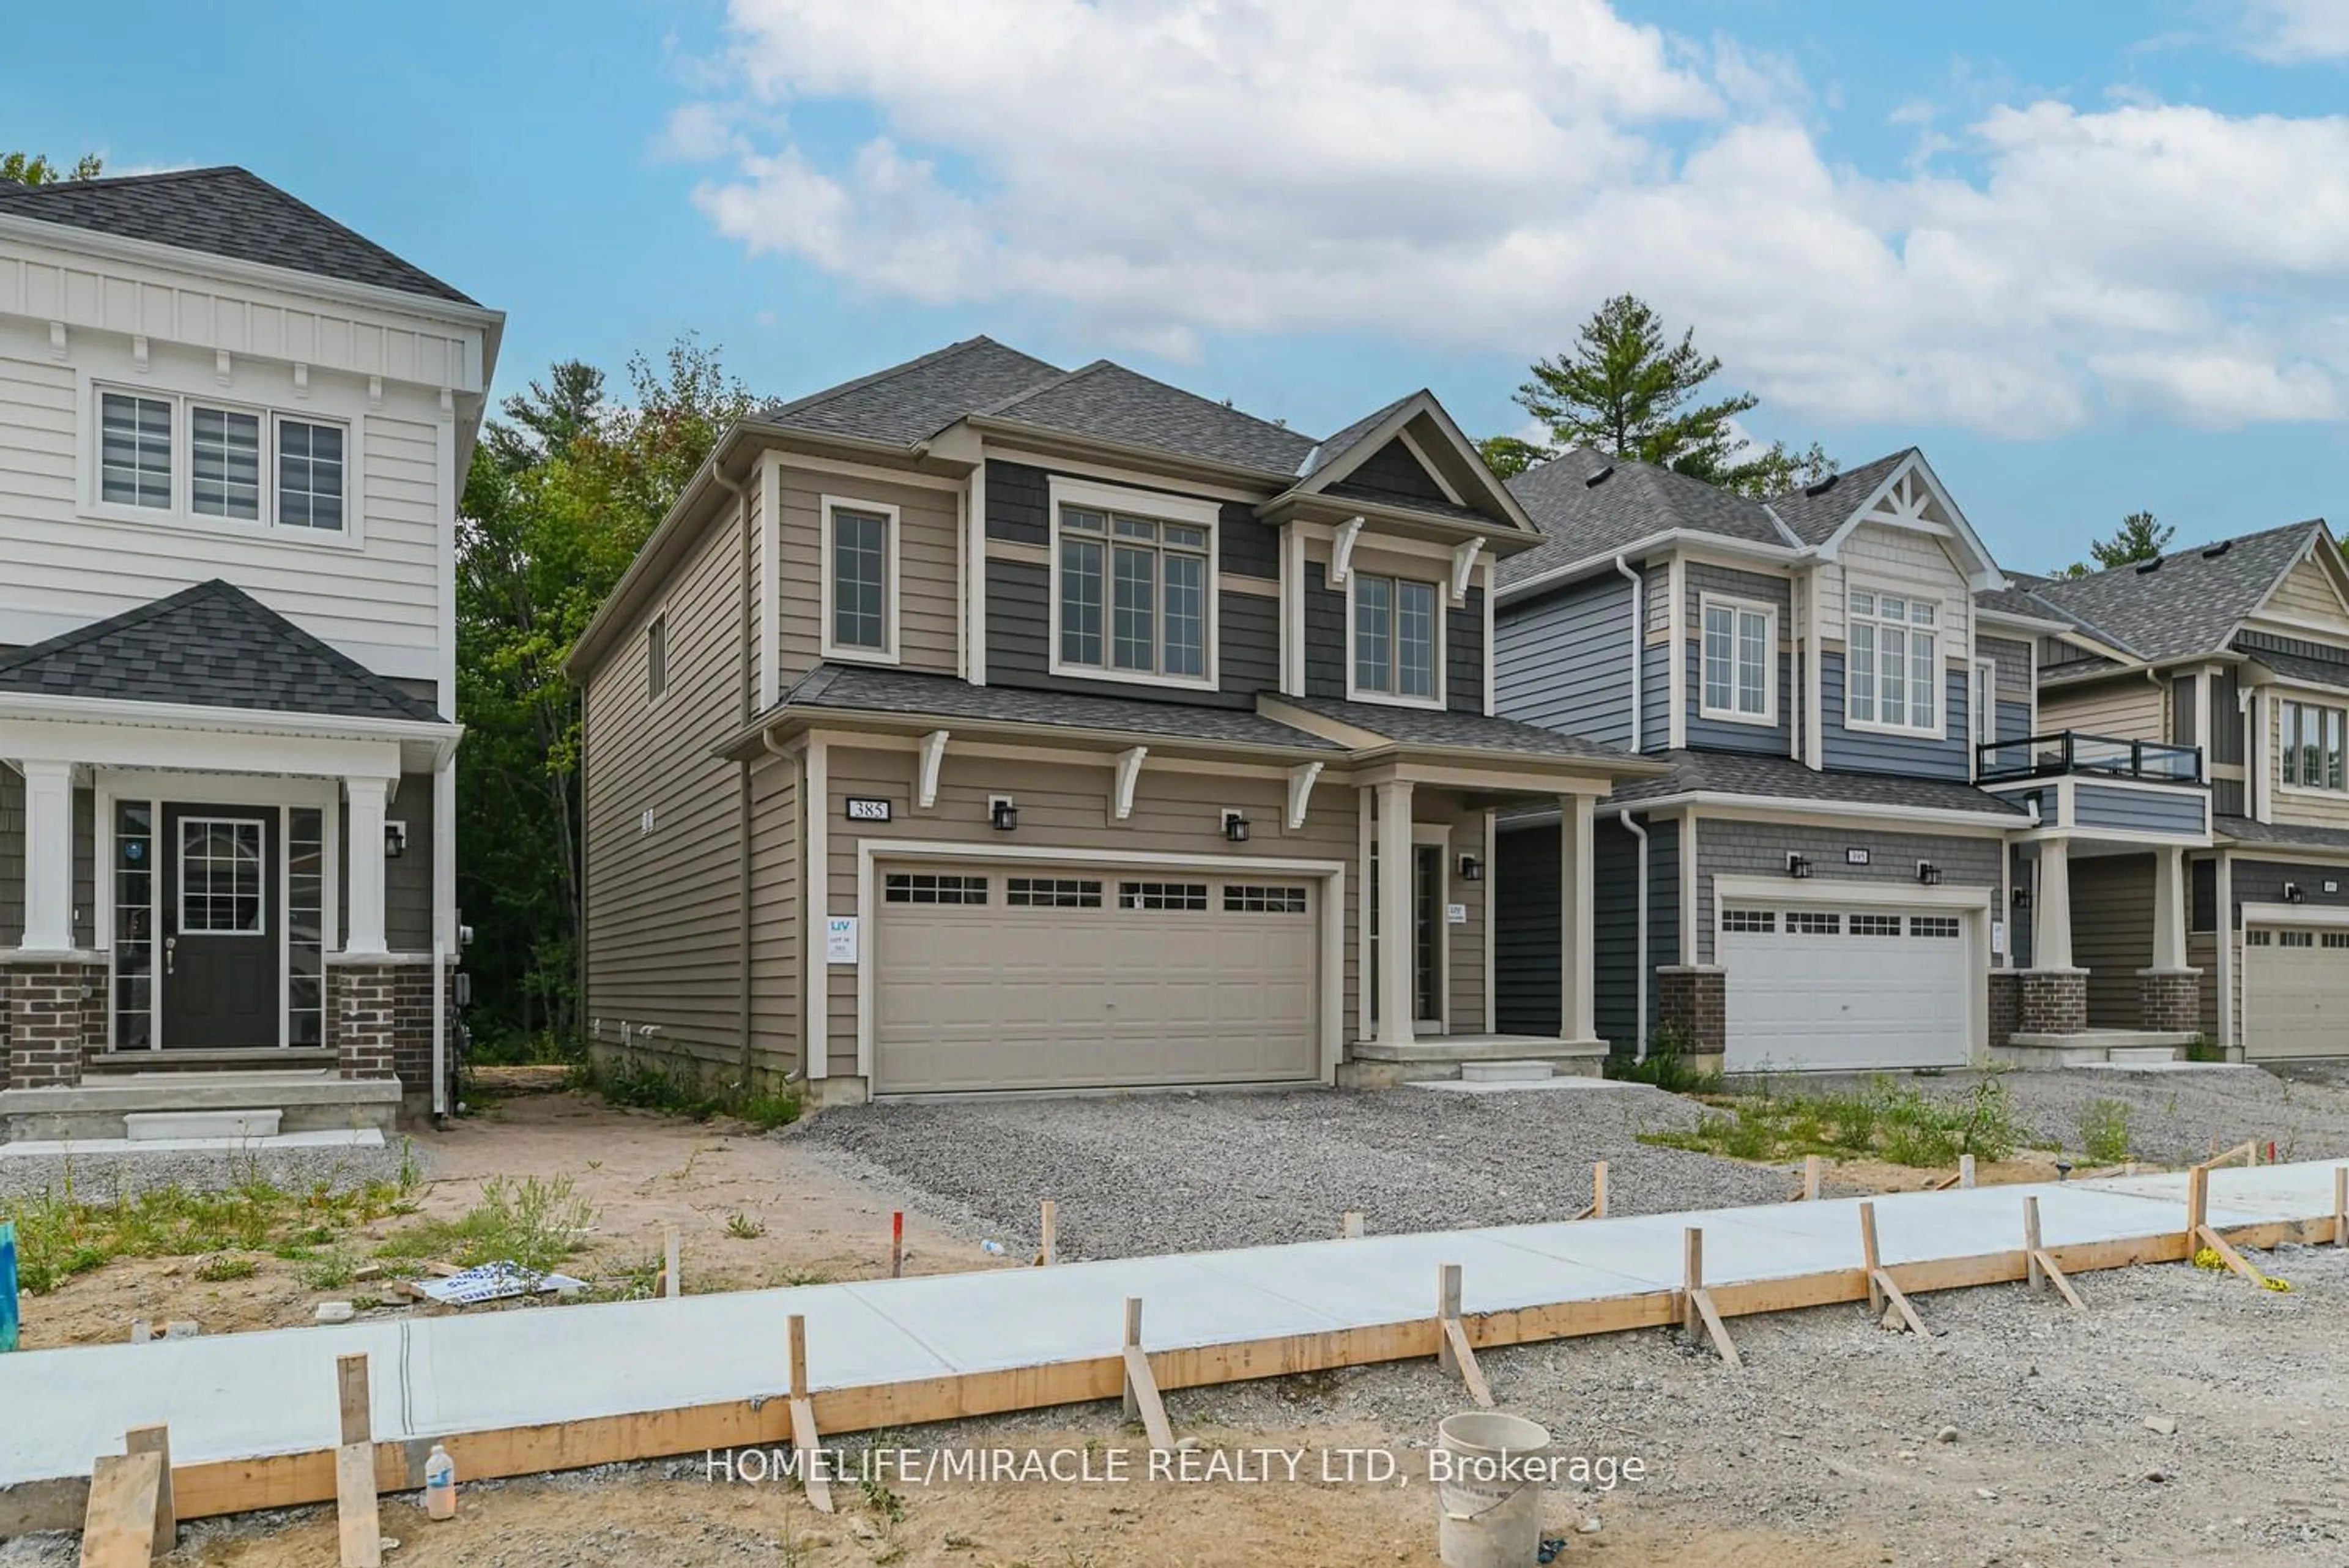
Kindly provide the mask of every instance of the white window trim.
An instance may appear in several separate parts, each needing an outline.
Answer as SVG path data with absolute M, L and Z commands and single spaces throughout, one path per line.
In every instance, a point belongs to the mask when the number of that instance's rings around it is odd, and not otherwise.
M 897 505 L 827 493 L 821 497 L 821 527 L 820 641 L 821 658 L 829 661 L 894 665 L 900 663 L 900 583 L 902 576 L 902 513 Z M 835 536 L 833 518 L 840 510 L 880 515 L 885 520 L 885 555 L 884 647 L 878 649 L 834 641 L 835 576 L 833 568 Z
M 1447 708 L 1449 620 L 1451 610 L 1448 583 L 1435 578 L 1418 578 L 1408 572 L 1355 566 L 1350 571 L 1342 590 L 1345 605 L 1344 659 L 1348 701 L 1436 711 Z M 1362 576 L 1427 584 L 1433 591 L 1434 604 L 1433 695 L 1428 697 L 1409 696 L 1364 689 L 1357 685 L 1356 639 L 1356 588 Z
M 1995 659 L 1977 657 L 1972 662 L 1973 680 L 1970 687 L 1970 718 L 1972 722 L 1972 740 L 1977 744 L 1995 744 L 1998 740 L 1998 666 Z
M 1937 592 L 1910 589 L 1896 585 L 1888 590 L 1868 581 L 1852 579 L 1847 574 L 1844 587 L 1844 696 L 1842 705 L 1842 726 L 1846 731 L 1922 740 L 1947 740 L 1947 648 L 1944 640 L 1951 629 L 1946 603 Z M 1886 723 L 1879 719 L 1857 720 L 1851 716 L 1850 691 L 1853 659 L 1851 630 L 1854 618 L 1850 605 L 1853 594 L 1868 594 L 1879 599 L 1888 592 L 1895 597 L 1934 605 L 1936 624 L 1928 629 L 1934 638 L 1934 679 L 1930 683 L 1934 712 L 1930 725 Z M 1879 663 L 1877 710 L 1881 712 L 1881 668 Z M 1880 630 L 1886 624 L 1873 616 L 1862 618 Z M 1913 636 L 1920 628 L 1905 622 L 1903 629 Z
M 78 378 L 78 438 L 79 441 L 78 514 L 87 520 L 158 527 L 233 539 L 342 551 L 362 550 L 365 545 L 362 508 L 364 427 L 361 416 L 336 411 L 275 408 L 234 396 L 161 383 L 147 384 L 85 374 Z M 103 422 L 100 401 L 107 393 L 164 402 L 171 406 L 171 504 L 160 509 L 103 500 Z M 200 407 L 257 416 L 263 427 L 258 519 L 247 519 L 197 514 L 193 506 L 193 410 Z M 338 531 L 280 524 L 275 514 L 279 424 L 288 421 L 336 427 L 344 431 L 344 527 Z
M 1779 722 L 1778 667 L 1779 663 L 1779 620 L 1777 607 L 1772 603 L 1701 592 L 1697 645 L 1699 657 L 1697 688 L 1702 719 L 1774 729 Z M 1732 611 L 1733 616 L 1754 612 L 1764 617 L 1766 628 L 1764 663 L 1764 710 L 1758 715 L 1743 712 L 1734 708 L 1717 708 L 1706 702 L 1706 621 L 1710 611 L 1717 607 Z M 1731 684 L 1733 700 L 1738 682 L 1737 659 L 1743 642 L 1733 621 Z
M 176 841 L 170 844 L 176 897 L 172 916 L 174 935 L 243 937 L 269 937 L 276 932 L 268 917 L 269 852 L 270 834 L 266 822 L 252 816 L 228 817 L 184 815 L 176 820 L 179 831 Z M 191 930 L 187 921 L 188 907 L 187 857 L 188 828 L 197 827 L 208 830 L 216 826 L 254 827 L 259 830 L 259 853 L 262 866 L 257 927 L 225 929 L 207 927 Z M 161 836 L 159 830 L 150 836 L 150 842 Z
M 2286 782 L 2284 776 L 2285 748 L 2282 736 L 2283 709 L 2287 704 L 2303 709 L 2329 710 L 2344 712 L 2344 732 L 2349 732 L 2349 701 L 2304 697 L 2280 691 L 2274 695 L 2271 726 L 2274 784 L 2279 794 L 2336 803 L 2349 795 L 2349 789 L 2335 790 L 2328 786 Z M 2349 771 L 2349 760 L 2344 761 L 2344 769 Z M 2344 781 L 2349 783 L 2349 772 L 2344 773 Z
M 658 707 L 673 685 L 665 604 L 646 622 L 642 641 L 647 709 Z M 659 646 L 659 677 L 657 690 L 655 685 L 653 654 L 657 633 Z
M 1048 670 L 1052 676 L 1079 680 L 1097 680 L 1187 691 L 1219 691 L 1220 506 L 1217 503 L 1168 493 L 1071 479 L 1054 474 L 1048 483 Z M 1112 629 L 1111 576 L 1105 553 L 1103 578 L 1103 665 L 1069 664 L 1062 659 L 1061 574 L 1061 514 L 1065 504 L 1204 529 L 1207 535 L 1205 583 L 1206 618 L 1203 678 L 1117 670 L 1108 663 Z M 1156 614 L 1164 615 L 1162 598 Z

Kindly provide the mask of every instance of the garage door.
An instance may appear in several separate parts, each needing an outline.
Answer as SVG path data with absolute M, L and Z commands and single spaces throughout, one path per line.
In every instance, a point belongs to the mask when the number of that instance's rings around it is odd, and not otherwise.
M 2251 1060 L 2349 1056 L 2349 931 L 2279 927 L 2249 929 L 2245 933 L 2245 1056 Z
M 1817 905 L 1777 906 L 1736 903 L 1724 908 L 1717 950 L 1726 971 L 1727 1065 L 1733 1070 L 1905 1068 L 1963 1064 L 1971 1058 L 1974 973 L 1963 918 L 1944 912 Z
M 886 1093 L 1113 1087 L 1295 1081 L 1318 1078 L 1318 889 L 1309 882 L 1152 873 L 1140 877 L 1054 867 L 989 869 L 901 866 L 883 867 L 876 925 L 875 1091 Z

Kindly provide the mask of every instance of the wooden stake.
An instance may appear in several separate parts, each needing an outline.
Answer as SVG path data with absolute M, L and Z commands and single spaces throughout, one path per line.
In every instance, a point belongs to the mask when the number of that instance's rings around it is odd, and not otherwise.
M 1609 1169 L 1607 1162 L 1600 1161 L 1594 1164 L 1594 1179 L 1592 1217 L 1602 1220 L 1609 1217 Z
M 157 1425 L 134 1428 L 126 1435 L 126 1450 L 132 1455 L 150 1452 L 159 1456 L 159 1481 L 153 1521 L 152 1555 L 160 1560 L 176 1548 L 177 1521 L 172 1480 L 168 1426 Z
M 1127 1417 L 1139 1419 L 1154 1449 L 1169 1452 L 1176 1446 L 1152 1366 L 1141 1342 L 1142 1300 L 1129 1297 L 1125 1304 L 1125 1336 L 1123 1351 L 1123 1369 L 1122 1402 Z
M 1361 1239 L 1364 1234 L 1364 1217 L 1362 1211 L 1350 1210 L 1342 1213 L 1340 1239 Z
M 2206 1224 L 2197 1228 L 2195 1238 L 2200 1244 L 2215 1251 L 2229 1270 L 2264 1289 L 2269 1284 L 2266 1276 L 2240 1255 L 2231 1244 L 2214 1229 Z
M 1959 1173 L 1959 1185 L 1961 1189 L 1973 1189 L 1977 1185 L 1976 1164 L 1975 1157 L 1970 1153 L 1961 1155 Z
M 674 1223 L 665 1227 L 665 1262 L 662 1295 L 667 1299 L 681 1299 L 681 1247 L 678 1229 Z
M 1684 1283 L 1682 1294 L 1682 1324 L 1683 1332 L 1692 1339 L 1702 1329 L 1725 1364 L 1735 1369 L 1743 1363 L 1726 1330 L 1725 1324 L 1702 1281 L 1702 1231 L 1690 1227 L 1684 1236 Z
M 1881 1318 L 1885 1310 L 1885 1298 L 1881 1287 L 1882 1276 L 1873 1202 L 1863 1201 L 1857 1206 L 1862 1241 L 1864 1263 L 1868 1278 L 1869 1309 L 1871 1315 Z
M 790 1386 L 789 1406 L 792 1442 L 799 1461 L 803 1490 L 811 1506 L 823 1514 L 834 1512 L 808 1379 L 805 1322 L 802 1314 L 792 1314 L 787 1319 Z
M 340 1441 L 335 1458 L 340 1568 L 381 1568 L 381 1541 L 372 1441 L 368 1361 L 364 1353 L 338 1356 L 337 1372 Z
M 2336 1168 L 2334 1181 L 2334 1242 L 2337 1247 L 2349 1248 L 2349 1166 Z
M 1462 1265 L 1446 1263 L 1439 1267 L 1438 1357 L 1441 1369 L 1461 1378 L 1475 1404 L 1488 1408 L 1495 1403 L 1465 1331 L 1462 1316 Z
M 2086 1304 L 2075 1289 L 2064 1272 L 2051 1255 L 2043 1251 L 2035 1254 L 2034 1260 L 2042 1272 L 2069 1305 L 2078 1312 L 2085 1313 L 2088 1310 Z
M 1902 1292 L 1885 1271 L 1879 1269 L 1873 1272 L 1873 1279 L 1877 1288 L 1891 1306 L 1884 1320 L 1888 1327 L 1896 1318 L 1920 1338 L 1933 1337 Z
M 1823 1183 L 1823 1157 L 1814 1154 L 1806 1156 L 1802 1196 L 1806 1201 L 1816 1201 L 1820 1199 Z
M 2033 1291 L 2044 1291 L 2047 1281 L 2042 1265 L 2042 1232 L 2038 1199 L 2034 1194 L 2024 1198 L 2024 1221 L 2027 1280 Z
M 2190 1252 L 2192 1241 L 2207 1226 L 2209 1167 L 2198 1165 L 2189 1171 L 2187 1232 Z
M 902 1277 L 904 1252 L 904 1211 L 893 1211 L 893 1220 L 890 1267 L 891 1278 Z
M 1050 1266 L 1057 1262 L 1057 1207 L 1054 1200 L 1043 1199 L 1040 1206 L 1040 1244 L 1037 1262 L 1038 1266 Z
M 154 1561 L 154 1523 L 163 1469 L 160 1456 L 150 1450 L 119 1456 L 99 1456 L 95 1461 L 88 1496 L 79 1559 L 82 1568 L 145 1568 Z

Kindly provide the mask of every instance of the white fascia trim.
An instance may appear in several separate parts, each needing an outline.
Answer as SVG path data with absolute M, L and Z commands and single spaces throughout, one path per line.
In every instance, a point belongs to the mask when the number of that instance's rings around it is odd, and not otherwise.
M 1837 558 L 1841 545 L 1905 475 L 1919 474 L 1930 494 L 1954 524 L 1954 535 L 1973 558 L 1974 566 L 1968 576 L 1969 588 L 1976 592 L 2002 589 L 2012 586 L 1989 551 L 1920 452 L 1911 451 L 1883 480 L 1818 548 L 1819 559 L 1832 561 Z
M 0 694 L 0 722 L 72 723 L 119 729 L 160 729 L 315 740 L 348 740 L 431 744 L 441 756 L 454 750 L 465 732 L 462 724 L 408 720 L 378 720 L 186 704 L 175 704 L 28 693 Z
M 1708 791 L 1697 791 L 1604 804 L 1609 807 L 1623 806 L 1641 813 L 1693 808 L 1716 815 L 1742 814 L 1757 818 L 1772 812 L 1840 818 L 1874 819 L 1891 830 L 1920 822 L 2005 835 L 2028 826 L 2021 815 L 1893 805 L 1746 795 Z
M 824 493 L 820 498 L 820 655 L 824 660 L 895 666 L 899 663 L 900 590 L 903 533 L 901 509 L 895 504 Z M 836 645 L 833 639 L 835 627 L 834 514 L 838 511 L 861 512 L 881 516 L 885 521 L 885 599 L 883 610 L 885 642 L 881 649 Z
M 1902 907 L 1927 907 L 1988 911 L 1993 907 L 1996 888 L 1987 884 L 1977 887 L 1926 886 L 1875 880 L 1715 876 L 1714 882 L 1716 923 L 1723 903 L 1732 900 L 1757 903 L 1793 904 L 1827 903 Z
M 1636 561 L 1662 551 L 1690 548 L 1780 567 L 1809 562 L 1817 553 L 1809 548 L 1785 548 L 1736 540 L 1701 531 L 1677 529 L 1661 532 L 1594 556 L 1587 556 L 1506 586 L 1499 591 L 1502 602 L 1508 603 L 1582 577 L 1611 570 L 1616 558 Z
M 1977 603 L 1973 607 L 1975 618 L 1982 625 L 1994 628 L 2003 627 L 2041 635 L 2058 636 L 2074 633 L 2075 629 L 2071 624 L 2019 615 Z
M 2240 906 L 2242 923 L 2246 928 L 2253 925 L 2313 926 L 2349 928 L 2349 909 L 2336 906 L 2317 906 L 2296 904 L 2246 903 Z
M 1062 502 L 1209 529 L 1219 526 L 1221 507 L 1213 502 L 1167 493 L 1113 485 L 1053 474 L 1049 481 L 1050 500 L 1056 514 Z

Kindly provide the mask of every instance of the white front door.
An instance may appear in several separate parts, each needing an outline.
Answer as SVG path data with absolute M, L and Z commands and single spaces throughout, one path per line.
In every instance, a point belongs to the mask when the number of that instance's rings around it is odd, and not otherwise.
M 1784 905 L 1738 901 L 1725 905 L 1717 951 L 1726 972 L 1727 1069 L 1733 1071 L 1840 1069 L 1865 1070 L 1964 1065 L 1971 1058 L 1975 969 L 1966 916 L 1940 909 L 1822 903 Z

